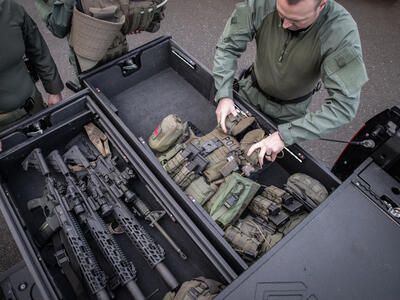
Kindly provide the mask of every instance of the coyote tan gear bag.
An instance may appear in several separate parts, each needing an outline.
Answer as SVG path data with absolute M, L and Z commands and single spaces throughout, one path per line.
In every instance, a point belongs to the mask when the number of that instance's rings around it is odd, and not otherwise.
M 259 184 L 247 178 L 243 177 L 237 173 L 233 173 L 227 177 L 225 181 L 220 187 L 217 193 L 209 200 L 210 204 L 210 210 L 209 214 L 223 229 L 235 222 L 246 208 L 257 192 L 260 187 Z
M 165 152 L 173 146 L 180 143 L 182 139 L 189 136 L 189 131 L 187 122 L 183 122 L 178 116 L 171 114 L 162 120 L 161 124 L 154 130 L 149 139 L 149 145 L 151 149 L 160 153 Z
M 133 0 L 120 0 L 121 7 L 126 17 L 126 22 L 122 30 L 124 34 L 132 33 L 138 31 L 142 31 L 155 32 L 159 30 L 161 21 L 164 17 L 164 13 L 166 6 L 167 0 L 151 0 L 147 1 Z
M 295 173 L 289 177 L 286 184 L 286 188 L 289 192 L 294 193 L 298 196 L 304 198 L 308 198 L 312 200 L 317 205 L 324 201 L 328 197 L 328 192 L 324 186 L 317 180 L 305 174 L 301 173 Z
M 75 6 L 73 13 L 71 32 L 69 38 L 69 44 L 73 49 L 77 56 L 78 61 L 82 71 L 88 70 L 96 65 L 99 61 L 103 59 L 109 49 L 112 45 L 116 37 L 121 34 L 121 29 L 125 22 L 125 17 L 120 10 L 117 5 L 113 5 L 113 1 L 107 1 L 107 6 L 103 7 L 99 7 L 94 0 L 86 0 L 82 2 L 84 12 L 80 12 Z
M 180 288 L 177 292 L 169 292 L 164 296 L 163 300 L 211 300 L 215 298 L 222 290 L 225 286 L 223 284 L 217 281 L 203 277 L 198 277 L 192 280 L 184 282 Z

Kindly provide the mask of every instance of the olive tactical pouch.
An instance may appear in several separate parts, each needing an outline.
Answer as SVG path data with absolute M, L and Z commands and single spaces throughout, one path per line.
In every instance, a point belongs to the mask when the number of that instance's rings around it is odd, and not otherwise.
M 296 200 L 289 193 L 284 190 L 272 185 L 267 187 L 266 187 L 262 193 L 262 196 L 280 205 L 288 211 L 288 212 L 292 214 L 298 211 L 302 208 L 302 204 Z
M 246 156 L 248 151 L 253 144 L 259 142 L 264 138 L 265 134 L 264 130 L 260 129 L 257 129 L 250 131 L 244 136 L 240 142 L 240 147 L 242 154 L 241 160 L 242 170 L 244 174 L 248 177 L 252 173 L 258 170 L 259 168 L 258 155 L 259 151 L 257 150 L 253 152 L 250 156 Z
M 317 180 L 305 174 L 301 173 L 295 173 L 288 178 L 286 185 L 286 190 L 300 198 L 304 200 L 309 202 L 310 200 L 317 206 L 327 198 L 328 192 L 324 186 Z
M 240 226 L 241 230 L 247 234 L 255 237 L 259 240 L 261 244 L 261 248 L 259 249 L 259 253 L 262 254 L 266 252 L 272 248 L 276 243 L 282 239 L 284 235 L 280 232 L 276 232 L 270 227 L 268 223 L 263 222 L 259 219 L 248 216 L 243 220 L 241 220 L 242 224 Z
M 227 132 L 229 135 L 236 136 L 240 134 L 241 133 L 255 122 L 255 118 L 242 115 L 243 114 L 238 114 L 237 116 L 233 116 L 231 113 L 226 119 L 226 126 Z
M 149 145 L 151 149 L 157 152 L 161 153 L 166 151 L 172 147 L 172 146 L 183 142 L 185 138 L 189 138 L 189 130 L 187 122 L 184 122 L 178 117 L 176 115 L 170 114 L 162 120 L 161 124 L 154 130 L 149 139 Z
M 163 300 L 211 300 L 215 298 L 223 289 L 224 285 L 214 280 L 202 277 L 198 277 L 194 279 L 183 283 L 180 288 L 177 292 L 169 292 L 164 296 Z
M 275 216 L 279 214 L 280 210 L 280 206 L 268 199 L 259 195 L 258 195 L 251 201 L 248 208 L 253 214 L 261 218 L 266 221 L 270 220 L 269 219 L 269 216 Z
M 185 192 L 192 198 L 201 205 L 205 204 L 215 193 L 217 190 L 217 186 L 214 184 L 209 184 L 205 181 L 204 177 L 199 177 L 193 181 L 186 189 Z
M 275 232 L 268 228 L 266 223 L 258 221 L 250 216 L 248 216 L 244 219 L 240 220 L 233 226 L 228 227 L 225 232 L 225 237 L 235 250 L 240 253 L 245 260 L 251 262 L 261 254 L 264 253 L 273 247 L 276 243 L 282 239 L 283 234 L 279 232 Z
M 210 216 L 223 228 L 225 228 L 235 222 L 246 208 L 261 186 L 257 183 L 236 173 L 233 173 L 228 176 L 217 192 L 209 201 L 208 207 Z
M 142 31 L 155 32 L 159 30 L 161 20 L 165 17 L 164 13 L 166 6 L 167 0 L 151 0 L 147 1 L 133 0 L 121 0 L 121 8 L 124 13 L 126 17 L 126 21 L 122 31 L 125 34 L 132 33 L 138 31 Z
M 262 243 L 256 238 L 249 235 L 244 232 L 239 228 L 235 226 L 229 226 L 225 231 L 225 236 L 224 234 L 225 239 L 229 242 L 234 249 L 236 251 L 247 261 L 252 261 L 256 259 L 259 254 Z

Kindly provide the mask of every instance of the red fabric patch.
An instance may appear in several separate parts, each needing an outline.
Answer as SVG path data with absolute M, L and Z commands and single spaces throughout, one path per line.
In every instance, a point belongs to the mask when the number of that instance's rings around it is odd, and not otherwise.
M 154 130 L 153 135 L 154 139 L 155 138 L 159 135 L 160 131 L 159 128 L 160 130 L 160 126 L 159 126 Z

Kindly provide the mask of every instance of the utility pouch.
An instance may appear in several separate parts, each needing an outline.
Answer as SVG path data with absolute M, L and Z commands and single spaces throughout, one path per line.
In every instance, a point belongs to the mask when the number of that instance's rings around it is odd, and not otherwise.
M 310 200 L 318 205 L 326 199 L 328 195 L 327 189 L 317 180 L 305 174 L 301 173 L 295 173 L 289 177 L 286 186 L 286 190 L 295 195 L 305 200 L 305 201 Z
M 123 10 L 126 17 L 126 22 L 122 30 L 123 33 L 126 34 L 131 33 L 137 31 L 142 31 L 155 32 L 159 30 L 161 21 L 165 16 L 164 12 L 166 7 L 167 0 L 159 0 L 141 1 L 135 0 L 131 2 L 130 0 L 128 5 L 121 5 L 122 10 Z M 125 0 L 120 2 L 128 2 Z
M 268 199 L 259 195 L 258 195 L 251 201 L 248 208 L 253 214 L 261 218 L 266 221 L 268 221 L 269 220 L 269 216 L 273 217 L 278 215 L 280 211 L 280 206 Z
M 169 292 L 164 296 L 163 300 L 212 300 L 223 290 L 224 286 L 223 284 L 214 280 L 202 277 L 198 277 L 194 279 L 183 283 L 180 288 L 177 292 Z
M 161 153 L 166 151 L 174 145 L 184 142 L 183 139 L 189 137 L 189 130 L 187 122 L 183 122 L 178 116 L 171 114 L 164 118 L 158 127 L 154 130 L 149 139 L 149 145 L 151 149 L 157 152 Z
M 209 184 L 205 181 L 204 177 L 201 176 L 196 179 L 186 188 L 185 192 L 189 195 L 201 205 L 205 204 L 215 193 L 217 190 L 217 186 L 213 184 Z
M 211 164 L 204 172 L 204 176 L 206 177 L 208 182 L 212 182 L 219 179 L 223 177 L 226 177 L 233 172 L 238 170 L 239 168 L 238 164 L 233 156 L 230 156 L 225 159 L 215 164 Z
M 227 177 L 225 181 L 220 187 L 218 191 L 210 200 L 210 205 L 208 205 L 212 219 L 216 221 L 223 229 L 235 222 L 246 208 L 261 186 L 252 180 L 243 177 L 237 173 L 233 173 Z
M 265 134 L 264 130 L 260 129 L 254 129 L 245 134 L 245 135 L 240 142 L 240 149 L 242 154 L 241 159 L 242 170 L 244 174 L 248 177 L 252 173 L 256 171 L 261 167 L 259 167 L 258 156 L 259 150 L 254 151 L 250 156 L 246 156 L 248 151 L 252 145 L 260 141 L 264 138 Z
M 261 246 L 261 242 L 254 237 L 248 235 L 239 228 L 235 226 L 229 226 L 225 231 L 225 238 L 231 245 L 244 259 L 248 261 L 252 261 L 258 257 Z

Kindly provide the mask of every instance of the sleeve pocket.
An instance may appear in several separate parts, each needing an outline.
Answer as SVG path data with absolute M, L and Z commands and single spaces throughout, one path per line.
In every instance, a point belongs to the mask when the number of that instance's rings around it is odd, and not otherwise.
M 353 48 L 349 46 L 344 48 L 339 51 L 334 53 L 327 58 L 324 64 L 324 69 L 326 76 L 338 84 L 343 93 L 347 96 L 351 96 L 359 92 L 361 88 L 368 80 L 366 69 L 360 53 Z

